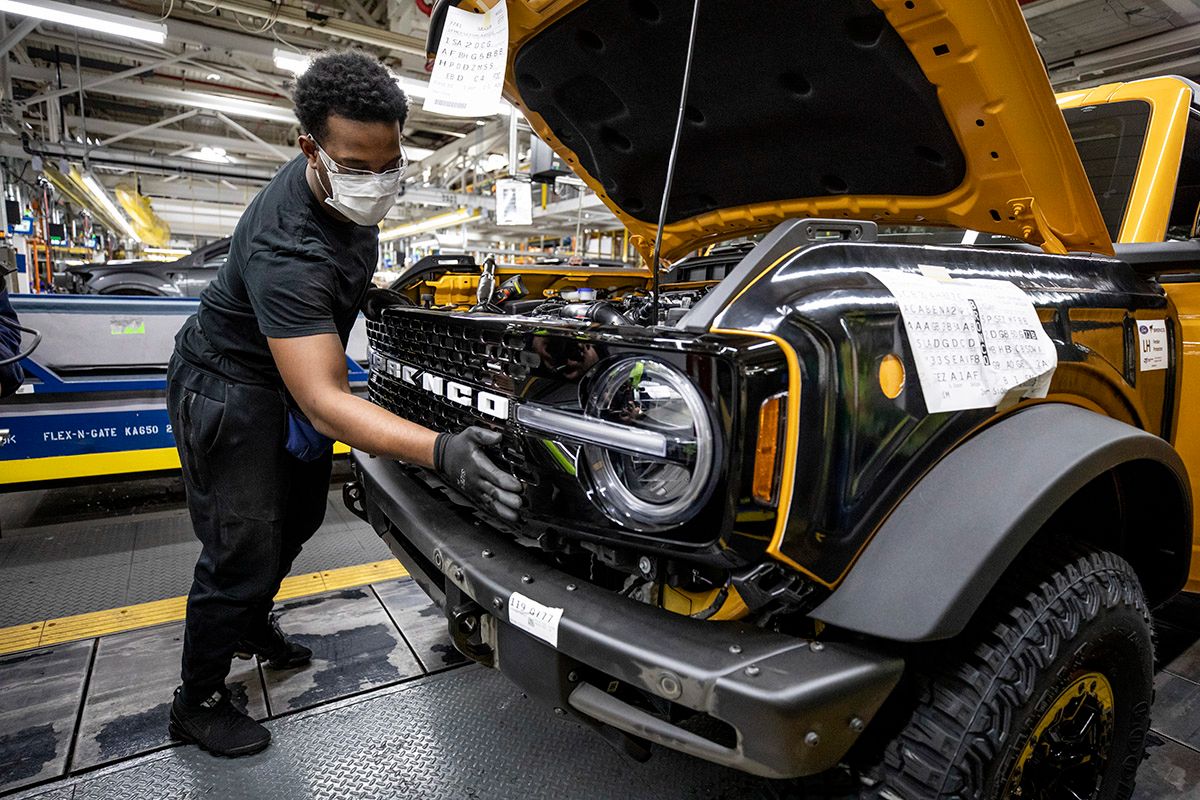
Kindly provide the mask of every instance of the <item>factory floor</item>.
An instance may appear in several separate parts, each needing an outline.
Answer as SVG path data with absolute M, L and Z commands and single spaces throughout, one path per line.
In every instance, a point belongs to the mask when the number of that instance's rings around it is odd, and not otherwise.
M 229 681 L 239 702 L 272 730 L 274 744 L 260 755 L 226 760 L 168 741 L 165 720 L 172 689 L 177 683 L 183 604 L 198 547 L 192 536 L 177 479 L 161 479 L 0 495 L 0 795 L 43 798 L 394 798 L 798 798 L 840 796 L 838 787 L 767 782 L 660 749 L 647 764 L 632 763 L 587 729 L 535 705 L 497 673 L 465 663 L 449 643 L 442 618 L 369 528 L 342 507 L 337 481 L 331 488 L 325 524 L 299 558 L 276 604 L 284 630 L 315 651 L 307 669 L 275 671 L 237 660 Z M 1157 614 L 1160 667 L 1149 755 L 1140 772 L 1135 798 L 1199 798 L 1200 787 L 1200 603 L 1186 597 Z

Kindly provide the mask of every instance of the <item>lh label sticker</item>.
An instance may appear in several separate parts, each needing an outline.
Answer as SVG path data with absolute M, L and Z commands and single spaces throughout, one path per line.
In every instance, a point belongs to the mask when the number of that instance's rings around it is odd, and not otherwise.
M 1165 320 L 1143 320 L 1138 322 L 1139 362 L 1140 371 L 1165 370 L 1168 366 L 1168 346 Z

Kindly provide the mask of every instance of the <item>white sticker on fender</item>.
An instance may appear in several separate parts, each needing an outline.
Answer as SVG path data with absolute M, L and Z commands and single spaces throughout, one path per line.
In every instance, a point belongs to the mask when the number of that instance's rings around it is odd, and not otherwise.
M 508 603 L 508 615 L 510 623 L 557 648 L 558 629 L 563 609 L 545 606 L 515 591 L 510 597 Z
M 1165 370 L 1168 366 L 1168 344 L 1165 320 L 1142 320 L 1138 323 L 1139 343 L 1139 361 L 1140 371 Z
M 896 299 L 916 366 L 920 383 L 929 413 L 995 407 L 1007 398 L 1045 397 L 1058 360 L 1055 346 L 1045 332 L 1029 296 L 1014 284 L 1004 280 L 973 279 L 940 280 L 892 269 L 872 269 L 867 271 L 883 284 Z

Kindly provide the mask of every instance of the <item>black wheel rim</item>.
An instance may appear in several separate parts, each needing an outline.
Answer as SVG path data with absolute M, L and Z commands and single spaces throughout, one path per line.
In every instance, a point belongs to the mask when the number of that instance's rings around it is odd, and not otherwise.
M 1110 759 L 1115 723 L 1115 706 L 1111 683 L 1099 672 L 1089 672 L 1076 678 L 1055 698 L 1034 728 L 1010 774 L 1005 796 L 1025 800 L 1092 800 L 1099 796 L 1103 776 Z

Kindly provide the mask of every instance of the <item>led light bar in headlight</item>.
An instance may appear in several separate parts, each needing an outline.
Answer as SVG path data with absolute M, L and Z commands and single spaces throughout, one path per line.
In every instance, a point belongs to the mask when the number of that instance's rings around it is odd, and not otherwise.
M 602 420 L 561 411 L 554 408 L 531 403 L 518 406 L 516 414 L 517 421 L 526 426 L 544 432 L 558 435 L 578 442 L 599 444 L 634 453 L 652 456 L 665 457 L 667 452 L 667 438 L 660 433 L 636 429 Z
M 715 445 L 712 424 L 704 397 L 687 377 L 669 365 L 651 358 L 631 357 L 614 362 L 597 377 L 586 405 L 586 416 L 632 431 L 648 440 L 662 439 L 666 444 L 662 454 L 634 451 L 603 443 L 584 444 L 581 467 L 593 493 L 593 499 L 610 519 L 635 529 L 659 529 L 681 523 L 695 514 L 706 497 L 713 471 Z

